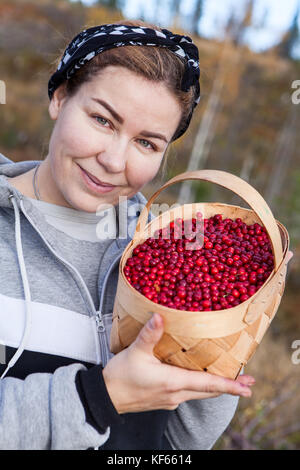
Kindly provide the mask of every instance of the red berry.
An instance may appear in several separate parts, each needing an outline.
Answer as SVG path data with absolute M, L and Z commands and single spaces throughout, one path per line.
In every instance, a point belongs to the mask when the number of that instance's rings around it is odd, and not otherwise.
M 269 238 L 265 229 L 258 224 L 246 225 L 239 217 L 234 221 L 228 218 L 223 219 L 221 214 L 217 214 L 207 219 L 203 219 L 203 214 L 197 212 L 196 217 L 184 221 L 179 217 L 162 229 L 156 231 L 153 236 L 134 248 L 132 252 L 132 257 L 128 258 L 123 273 L 131 285 L 150 300 L 156 303 L 180 310 L 199 311 L 219 310 L 234 307 L 247 300 L 259 289 L 270 275 L 274 267 L 274 259 Z M 188 245 L 198 230 L 205 230 L 203 247 L 199 242 L 195 250 L 188 250 Z
M 206 242 L 204 246 L 206 249 L 210 249 L 213 248 L 213 243 L 212 243 L 208 241 L 209 242 Z

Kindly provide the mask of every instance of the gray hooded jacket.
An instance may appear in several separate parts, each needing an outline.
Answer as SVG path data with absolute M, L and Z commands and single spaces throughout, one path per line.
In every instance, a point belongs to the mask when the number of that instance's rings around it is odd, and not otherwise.
M 117 285 L 119 260 L 130 239 L 117 237 L 108 245 L 100 264 L 97 283 L 100 301 L 98 311 L 78 270 L 63 257 L 71 238 L 61 231 L 59 239 L 55 229 L 45 221 L 43 214 L 25 197 L 6 180 L 5 176 L 13 177 L 26 172 L 36 166 L 37 161 L 30 161 L 15 163 L 0 154 L 0 345 L 6 345 L 6 364 L 0 367 L 0 449 L 77 449 L 100 448 L 109 442 L 113 423 L 117 430 L 118 416 L 107 396 L 97 402 L 97 387 L 104 389 L 103 381 L 97 384 L 99 374 L 93 376 L 94 392 L 88 392 L 86 382 L 82 381 L 80 392 L 78 386 L 78 377 L 101 365 L 105 365 L 112 355 L 108 349 L 114 299 Z M 169 412 L 162 432 L 173 449 L 210 449 L 229 424 L 236 410 L 238 397 L 224 394 L 216 398 L 190 401 L 181 404 L 176 410 Z M 137 224 L 137 215 L 129 216 L 131 206 L 138 203 L 143 207 L 147 201 L 141 193 L 137 193 L 128 203 L 126 217 L 130 220 L 131 228 Z M 82 242 L 73 239 L 74 249 L 82 249 Z M 45 369 L 45 362 L 52 364 Z M 93 409 L 101 410 L 93 415 Z M 28 357 L 31 362 L 28 368 Z

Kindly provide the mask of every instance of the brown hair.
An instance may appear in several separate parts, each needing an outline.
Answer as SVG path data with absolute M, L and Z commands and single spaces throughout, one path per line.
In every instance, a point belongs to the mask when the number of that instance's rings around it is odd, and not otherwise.
M 195 86 L 191 87 L 188 92 L 181 91 L 181 83 L 185 68 L 184 61 L 168 49 L 164 47 L 134 46 L 129 45 L 107 50 L 97 55 L 78 70 L 71 78 L 66 81 L 66 88 L 67 96 L 70 97 L 76 93 L 82 84 L 90 80 L 105 67 L 111 65 L 122 66 L 150 80 L 157 82 L 163 82 L 178 100 L 181 106 L 182 112 L 181 120 L 171 140 L 173 141 L 186 124 L 193 107 L 196 93 Z M 162 31 L 158 26 L 138 20 L 121 20 L 113 24 L 122 24 L 132 26 L 142 26 Z

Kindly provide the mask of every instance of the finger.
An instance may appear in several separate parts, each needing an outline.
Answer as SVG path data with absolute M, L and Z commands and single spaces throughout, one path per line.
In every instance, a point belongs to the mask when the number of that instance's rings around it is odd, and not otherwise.
M 144 325 L 134 343 L 132 343 L 131 348 L 137 348 L 152 355 L 155 346 L 161 338 L 163 334 L 163 321 L 162 317 L 158 314 L 154 313 L 149 321 Z
M 205 399 L 214 398 L 218 397 L 222 395 L 221 393 L 212 393 L 198 392 L 194 392 L 186 391 L 182 397 L 181 402 L 186 401 L 194 400 L 198 400 Z
M 236 379 L 236 381 L 245 385 L 250 386 L 254 385 L 256 383 L 255 378 L 249 375 L 239 375 Z
M 179 403 L 192 400 L 199 400 L 212 398 L 216 398 L 224 394 L 220 392 L 210 392 L 212 393 L 207 392 L 203 392 L 185 391 L 187 390 L 180 392 L 176 395 L 176 399 L 177 399 Z M 242 396 L 246 397 L 250 397 L 252 395 L 251 390 L 250 392 Z
M 196 392 L 182 391 L 174 394 L 170 397 L 169 398 L 170 402 L 168 404 L 168 408 L 170 405 L 171 409 L 175 409 L 182 403 L 193 400 L 200 400 L 204 399 L 215 398 L 221 395 L 220 393 L 210 393 Z
M 178 405 L 184 402 L 194 400 L 200 400 L 207 399 L 216 398 L 222 395 L 222 393 L 212 393 L 198 392 L 186 391 L 182 391 L 175 394 L 174 393 L 173 401 L 177 403 Z
M 216 393 L 225 393 L 235 395 L 246 396 L 250 396 L 251 394 L 250 388 L 245 384 L 237 380 L 234 380 L 205 372 L 190 371 L 186 370 L 182 370 L 181 384 L 180 389 L 188 390 L 197 392 Z
M 185 391 L 182 393 L 186 394 L 186 396 L 185 400 L 201 399 L 206 398 L 212 398 L 220 396 L 222 394 L 221 392 L 217 393 L 193 392 L 189 391 Z M 255 380 L 252 376 L 248 375 L 240 375 L 236 380 L 240 383 L 247 386 L 251 386 L 255 384 Z
M 183 390 L 179 392 L 177 392 L 179 397 L 182 397 L 181 401 L 193 400 L 210 398 L 214 398 L 219 396 L 223 394 L 223 392 L 209 392 L 197 391 Z M 246 397 L 250 397 L 252 394 L 251 390 L 246 386 L 244 384 L 240 384 L 243 386 L 240 389 L 233 393 L 227 392 L 233 395 Z

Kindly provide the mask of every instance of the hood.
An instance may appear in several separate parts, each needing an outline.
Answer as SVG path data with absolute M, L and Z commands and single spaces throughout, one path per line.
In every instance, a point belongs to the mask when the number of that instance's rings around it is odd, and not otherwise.
M 47 233 L 47 227 L 49 227 L 40 211 L 33 205 L 29 199 L 24 197 L 20 192 L 7 181 L 5 177 L 15 177 L 33 169 L 40 161 L 32 161 L 14 162 L 9 159 L 0 153 L 0 209 L 13 209 L 15 221 L 15 236 L 17 257 L 21 275 L 25 300 L 25 308 L 26 314 L 24 330 L 21 342 L 16 352 L 9 362 L 1 378 L 5 376 L 7 372 L 17 361 L 26 347 L 26 343 L 30 333 L 31 321 L 32 316 L 31 309 L 31 298 L 29 285 L 23 253 L 21 237 L 21 233 L 20 212 L 24 214 L 30 222 L 34 229 L 40 232 L 40 235 Z M 126 201 L 127 205 L 121 204 L 116 206 L 117 220 L 126 220 L 130 212 L 133 212 L 132 219 L 130 222 L 131 229 L 136 226 L 138 219 L 138 214 L 129 209 L 135 204 L 139 204 L 138 210 L 142 210 L 147 201 L 141 192 Z M 127 238 L 116 238 L 115 242 L 117 255 L 111 266 L 108 273 L 104 273 L 105 281 L 104 279 L 103 291 L 113 268 L 118 262 L 124 249 L 131 240 L 131 235 L 127 231 Z M 148 221 L 152 220 L 153 216 L 150 212 Z M 123 219 L 119 213 L 124 210 Z M 103 302 L 103 294 L 101 302 Z
M 30 170 L 36 166 L 38 162 L 34 161 L 18 162 L 16 163 L 10 160 L 2 154 L 0 152 L 0 207 L 7 208 L 12 208 L 12 205 L 9 199 L 10 194 L 12 193 L 16 196 L 16 200 L 18 203 L 21 193 L 17 189 L 10 185 L 4 176 L 14 177 L 22 174 Z

